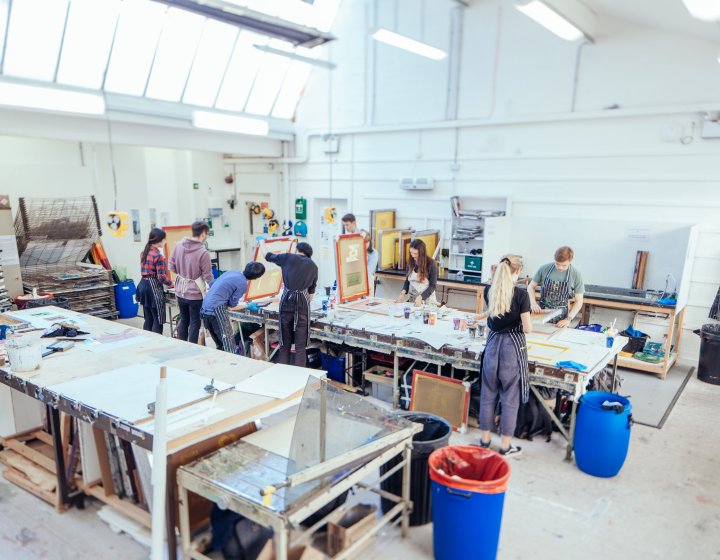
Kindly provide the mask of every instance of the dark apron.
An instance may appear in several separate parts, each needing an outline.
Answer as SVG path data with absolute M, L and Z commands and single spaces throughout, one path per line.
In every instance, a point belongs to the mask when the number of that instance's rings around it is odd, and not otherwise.
M 161 282 L 155 277 L 143 277 L 138 286 L 138 290 L 139 294 L 138 301 L 142 306 L 153 307 L 157 309 L 159 319 L 161 324 L 165 324 L 166 316 L 165 297 Z M 140 284 L 145 284 L 141 289 Z
M 571 268 L 569 265 L 566 276 L 565 281 L 556 281 L 550 279 L 550 275 L 556 267 L 552 266 L 548 271 L 542 281 L 541 286 L 540 307 L 544 309 L 562 309 L 562 313 L 548 322 L 555 324 L 568 316 L 568 304 L 570 296 L 569 278 Z
M 520 328 L 516 330 L 500 333 L 490 330 L 488 336 L 486 345 L 496 338 L 505 336 L 509 337 L 515 349 L 520 371 L 521 395 L 522 403 L 527 403 L 529 398 L 529 370 L 526 337 Z
M 293 332 L 297 329 L 298 320 L 301 312 L 307 316 L 307 340 L 310 341 L 310 311 L 309 294 L 307 290 L 289 290 L 285 289 L 281 297 L 279 308 L 279 313 L 281 321 L 284 312 L 293 312 Z M 282 331 L 281 327 L 278 334 L 280 346 L 284 346 Z
M 212 311 L 220 330 L 219 334 L 221 338 L 224 351 L 236 354 L 238 353 L 238 347 L 235 341 L 235 337 L 231 322 L 225 305 L 219 305 Z

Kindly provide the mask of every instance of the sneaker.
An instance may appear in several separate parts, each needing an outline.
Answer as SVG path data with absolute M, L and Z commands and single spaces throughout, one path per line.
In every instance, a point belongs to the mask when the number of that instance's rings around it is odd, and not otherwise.
M 492 441 L 489 441 L 485 442 L 480 439 L 479 446 L 482 448 L 486 448 L 486 449 L 490 448 L 491 442 Z
M 516 457 L 522 454 L 522 448 L 518 446 L 511 445 L 506 449 L 499 449 L 499 453 L 503 456 L 508 457 L 513 456 L 511 457 Z

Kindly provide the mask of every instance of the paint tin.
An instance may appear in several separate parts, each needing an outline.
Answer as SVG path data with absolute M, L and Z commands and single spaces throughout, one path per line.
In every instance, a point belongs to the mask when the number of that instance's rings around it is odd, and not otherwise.
M 428 315 L 428 324 L 431 325 L 435 325 L 437 321 L 437 312 L 435 311 L 430 311 Z
M 472 338 L 475 338 L 477 328 L 474 326 L 469 326 L 468 329 L 469 336 Z
M 430 312 L 428 311 L 423 311 L 422 317 L 423 321 L 423 324 L 428 324 L 429 322 L 429 318 Z
M 461 319 L 457 317 L 456 317 L 454 318 L 453 319 L 453 326 L 454 330 L 460 330 Z
M 411 309 L 409 306 L 405 306 L 403 310 L 405 320 L 406 319 L 410 319 Z
M 466 332 L 468 328 L 468 322 L 466 318 L 461 318 L 460 321 L 460 327 L 459 327 L 462 332 Z

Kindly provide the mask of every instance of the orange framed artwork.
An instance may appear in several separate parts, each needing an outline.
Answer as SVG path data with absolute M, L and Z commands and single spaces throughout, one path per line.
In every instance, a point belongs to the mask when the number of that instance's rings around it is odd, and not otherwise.
M 340 303 L 344 303 L 365 297 L 369 295 L 369 286 L 367 262 L 367 256 L 364 237 L 359 233 L 339 235 L 336 241 L 336 267 L 338 283 L 338 291 Z
M 255 247 L 254 260 L 263 264 L 266 270 L 262 277 L 249 281 L 247 291 L 245 297 L 246 302 L 261 298 L 274 296 L 278 294 L 282 286 L 282 270 L 276 265 L 267 261 L 264 255 L 260 255 L 260 246 Z M 297 242 L 297 238 L 293 237 L 281 237 L 279 238 L 273 238 L 265 241 L 265 247 L 267 251 L 276 254 L 288 253 L 295 252 Z

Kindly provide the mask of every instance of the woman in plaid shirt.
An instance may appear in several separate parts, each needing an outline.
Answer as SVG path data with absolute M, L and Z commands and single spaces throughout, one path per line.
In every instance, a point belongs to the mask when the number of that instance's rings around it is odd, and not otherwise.
M 148 241 L 141 255 L 141 274 L 142 278 L 137 287 L 137 301 L 143 306 L 144 314 L 144 322 L 143 329 L 157 333 L 162 334 L 165 317 L 165 298 L 162 286 L 163 284 L 169 287 L 173 285 L 168 276 L 165 258 L 159 250 L 164 241 L 166 234 L 162 229 L 154 228 L 150 232 Z

